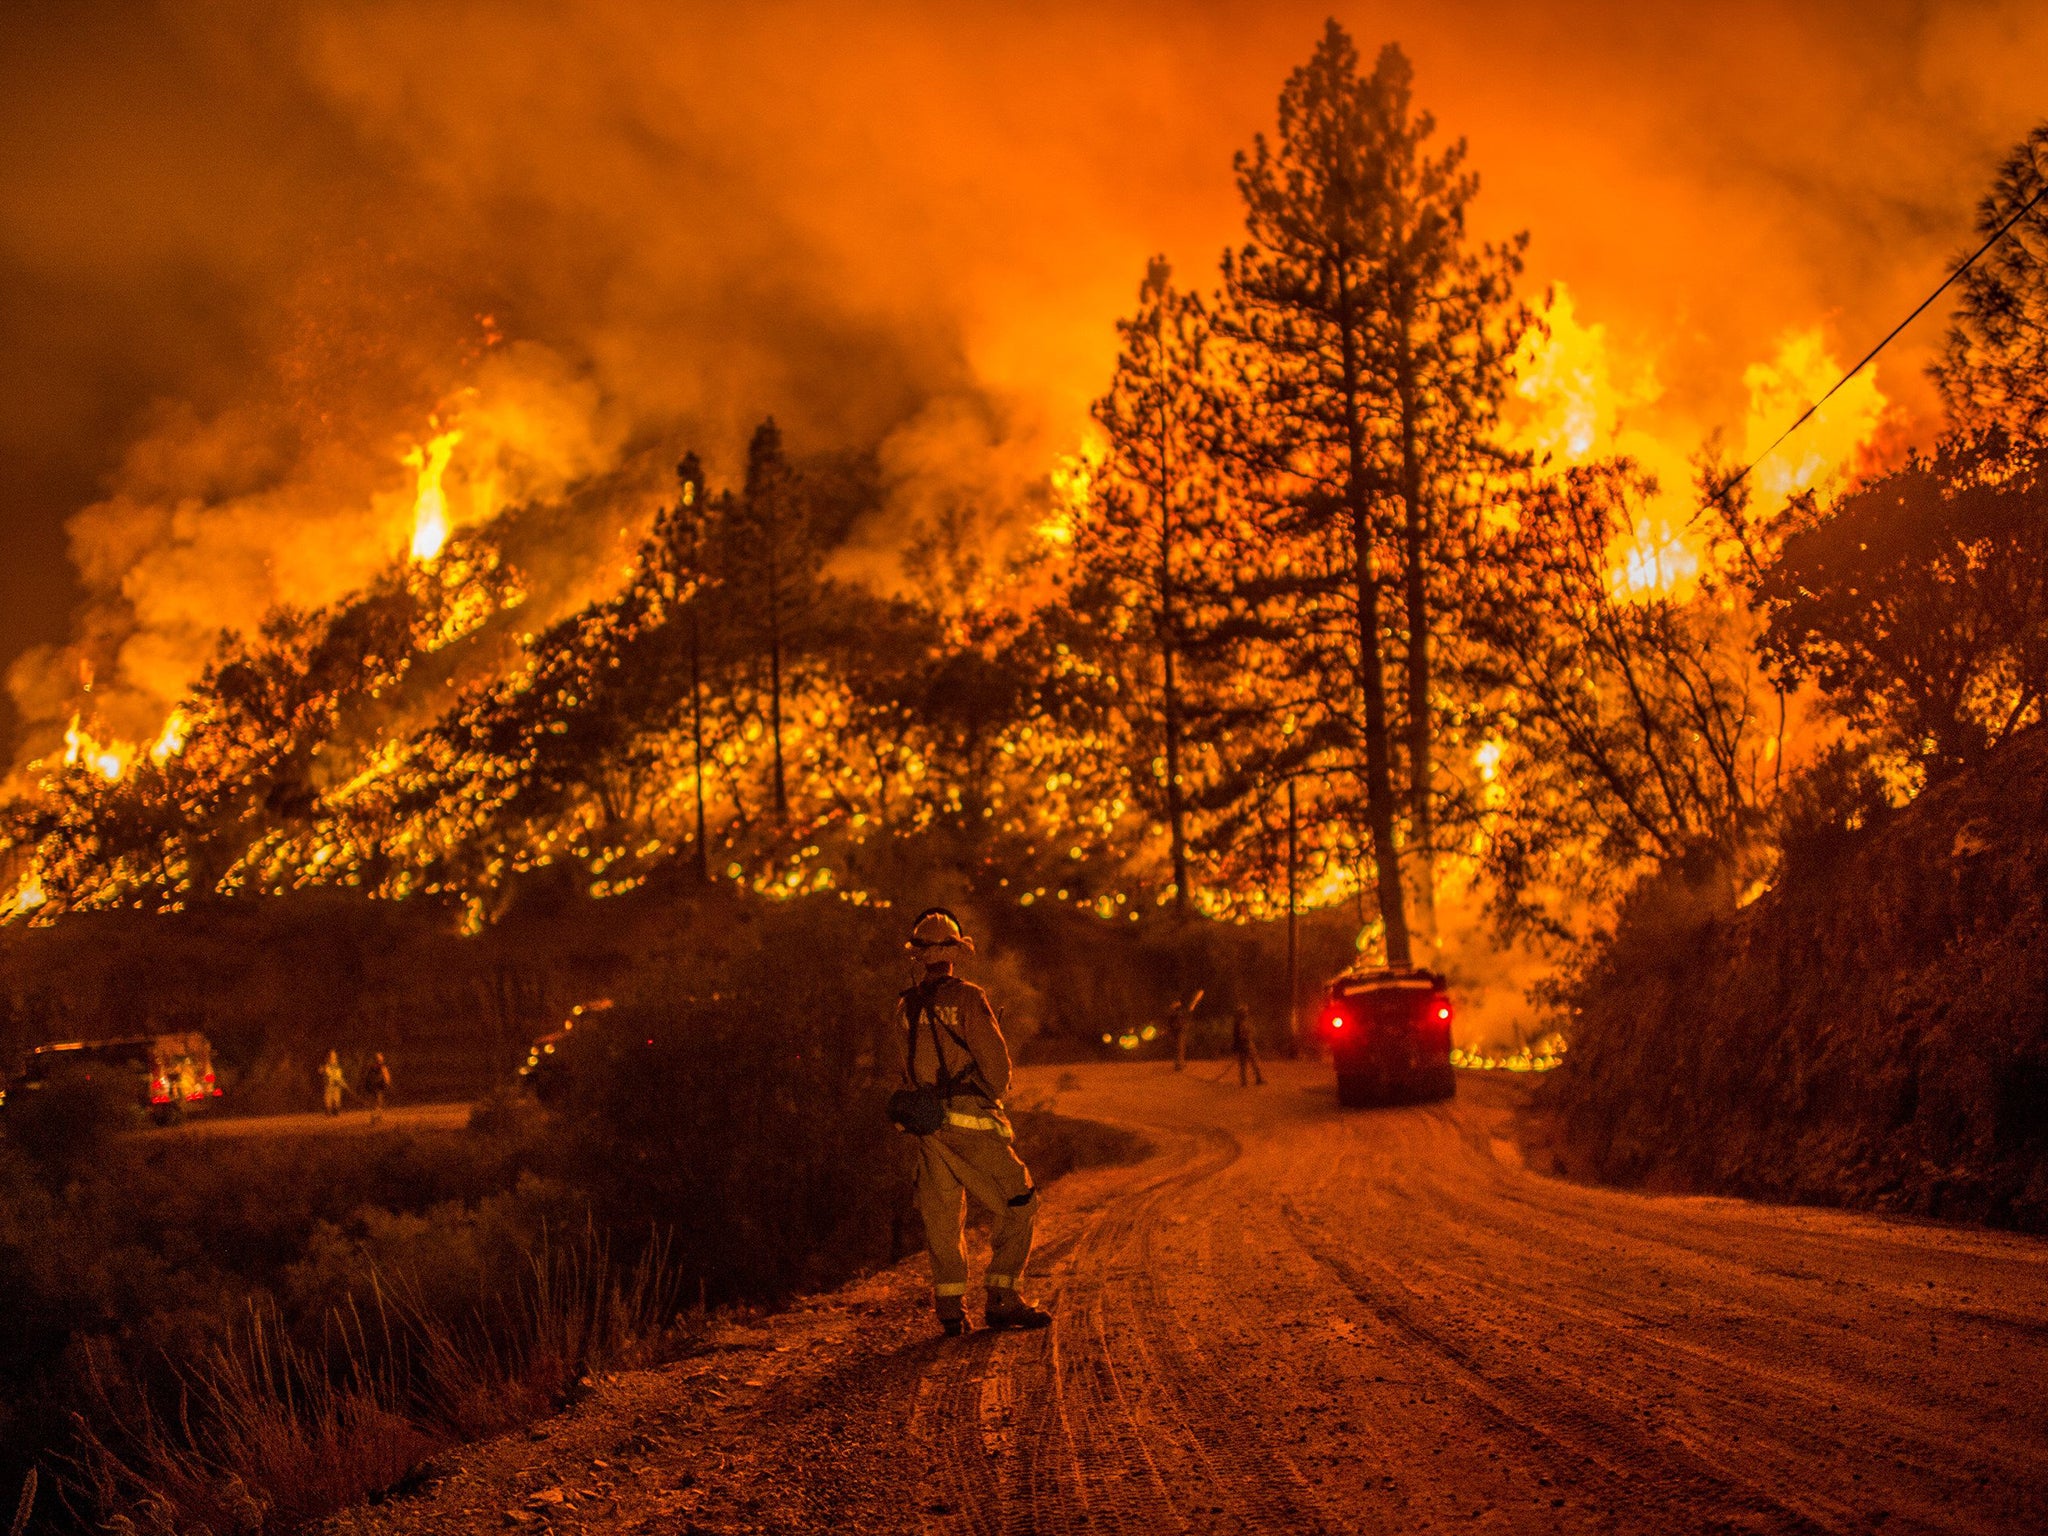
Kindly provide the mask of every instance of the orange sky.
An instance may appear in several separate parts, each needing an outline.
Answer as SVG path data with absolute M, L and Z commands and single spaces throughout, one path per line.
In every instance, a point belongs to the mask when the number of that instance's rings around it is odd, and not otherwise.
M 11 555 L 0 578 L 0 663 L 81 623 L 133 671 L 175 672 L 204 628 L 282 599 L 317 602 L 385 556 L 362 509 L 402 494 L 427 413 L 490 368 L 477 404 L 502 425 L 493 494 L 551 495 L 583 473 L 630 469 L 637 447 L 683 422 L 726 470 L 742 431 L 772 409 L 798 447 L 879 443 L 908 500 L 953 488 L 999 497 L 1070 439 L 1107 372 L 1112 331 L 1154 249 L 1204 279 L 1239 225 L 1229 157 L 1268 121 L 1281 80 L 1312 48 L 1326 6 L 542 3 L 265 3 L 38 9 L 0 51 L 0 519 Z M 1338 7 L 1365 53 L 1398 38 L 1416 59 L 1421 99 L 1473 145 L 1484 230 L 1531 229 L 1531 291 L 1561 277 L 1619 354 L 1653 368 L 1663 392 L 1638 425 L 1686 444 L 1717 422 L 1741 434 L 1745 371 L 1793 328 L 1822 323 L 1838 356 L 1853 356 L 1913 305 L 1965 243 L 1971 211 L 1998 156 L 2048 109 L 2048 9 L 2032 3 L 1720 5 L 1438 3 Z M 1884 394 L 1923 413 L 1932 315 L 1882 365 Z M 14 691 L 37 709 L 74 660 L 46 652 L 15 667 Z M 517 441 L 538 420 L 558 437 L 540 462 Z M 481 313 L 508 342 L 480 361 Z

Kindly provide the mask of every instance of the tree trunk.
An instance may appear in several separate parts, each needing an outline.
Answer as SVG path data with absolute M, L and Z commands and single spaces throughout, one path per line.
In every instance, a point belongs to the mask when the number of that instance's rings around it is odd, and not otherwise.
M 1163 693 L 1162 708 L 1165 741 L 1166 785 L 1171 862 L 1177 909 L 1184 914 L 1189 909 L 1190 897 L 1185 835 L 1185 810 L 1181 776 L 1181 725 L 1176 660 L 1177 614 L 1171 562 L 1172 543 L 1168 469 L 1165 462 L 1169 432 L 1163 420 L 1161 426 L 1161 483 L 1158 489 L 1159 537 L 1157 584 L 1160 596 L 1160 639 Z
M 1295 779 L 1287 779 L 1287 828 L 1286 979 L 1289 1058 L 1297 1057 L 1300 1052 L 1297 916 L 1298 851 L 1297 832 L 1297 796 Z
M 704 749 L 701 672 L 701 620 L 693 602 L 690 614 L 690 654 L 693 766 L 695 809 L 695 841 L 700 877 L 707 885 L 712 879 L 708 844 L 704 784 Z
M 780 618 L 779 562 L 771 550 L 769 569 L 770 691 L 770 716 L 772 751 L 774 814 L 778 825 L 787 825 L 788 807 L 782 737 L 782 656 Z
M 1189 908 L 1190 896 L 1185 830 L 1185 811 L 1180 772 L 1180 724 L 1175 671 L 1175 653 L 1170 638 L 1161 644 L 1165 691 L 1165 748 L 1171 860 L 1177 908 L 1184 913 Z
M 1347 316 L 1342 333 L 1348 463 L 1345 490 L 1352 526 L 1355 604 L 1360 646 L 1360 680 L 1365 712 L 1368 811 L 1387 964 L 1405 968 L 1413 962 L 1396 841 L 1385 676 L 1379 633 L 1379 577 L 1373 565 L 1373 540 L 1368 492 L 1369 469 L 1361 409 L 1358 346 L 1356 329 Z
M 1400 318 L 1401 355 L 1396 380 L 1401 410 L 1402 492 L 1405 516 L 1405 594 L 1406 604 L 1410 836 L 1423 934 L 1433 943 L 1435 937 L 1433 775 L 1433 720 L 1430 699 L 1431 670 L 1429 617 L 1426 578 L 1427 516 L 1422 497 L 1422 468 L 1418 437 L 1411 316 L 1404 310 Z

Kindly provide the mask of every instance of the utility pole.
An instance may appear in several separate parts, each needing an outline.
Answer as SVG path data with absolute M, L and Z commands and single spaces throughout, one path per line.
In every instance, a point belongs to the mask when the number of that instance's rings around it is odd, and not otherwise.
M 1299 1054 L 1298 1004 L 1298 956 L 1296 902 L 1297 876 L 1297 809 L 1295 780 L 1290 777 L 1287 783 L 1287 996 L 1290 1058 Z

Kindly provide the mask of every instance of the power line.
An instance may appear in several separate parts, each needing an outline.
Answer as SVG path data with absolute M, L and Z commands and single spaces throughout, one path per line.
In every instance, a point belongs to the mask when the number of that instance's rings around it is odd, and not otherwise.
M 1725 500 L 1763 461 L 1812 418 L 1825 403 L 1868 365 L 1894 340 L 2048 195 L 2048 180 L 2044 180 L 2040 188 L 1931 292 L 1908 315 L 1815 401 L 1766 448 L 1700 506 L 1697 517 Z

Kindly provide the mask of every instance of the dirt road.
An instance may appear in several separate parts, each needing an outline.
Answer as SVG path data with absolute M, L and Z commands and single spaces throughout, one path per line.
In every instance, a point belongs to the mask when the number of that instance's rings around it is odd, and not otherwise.
M 1263 1091 L 1146 1064 L 1029 1073 L 1018 1099 L 1145 1129 L 1158 1151 L 1139 1166 L 1075 1173 L 1052 1189 L 1030 1289 L 1057 1310 L 1047 1333 L 933 1338 L 917 1261 L 784 1316 L 725 1330 L 712 1354 L 613 1382 L 544 1432 L 477 1449 L 427 1493 L 351 1519 L 364 1532 L 526 1529 L 1007 1532 L 1178 1531 L 2043 1531 L 2048 1518 L 2048 1243 L 1831 1213 L 1590 1190 L 1526 1171 L 1508 1136 L 1514 1086 L 1468 1080 L 1455 1106 L 1341 1113 L 1322 1070 L 1281 1066 Z
M 136 1133 L 152 1136 L 170 1135 L 208 1139 L 219 1138 L 340 1135 L 461 1130 L 467 1124 L 471 1106 L 466 1103 L 395 1105 L 377 1117 L 367 1108 L 351 1108 L 334 1117 L 318 1112 L 250 1116 L 200 1115 L 176 1126 Z

